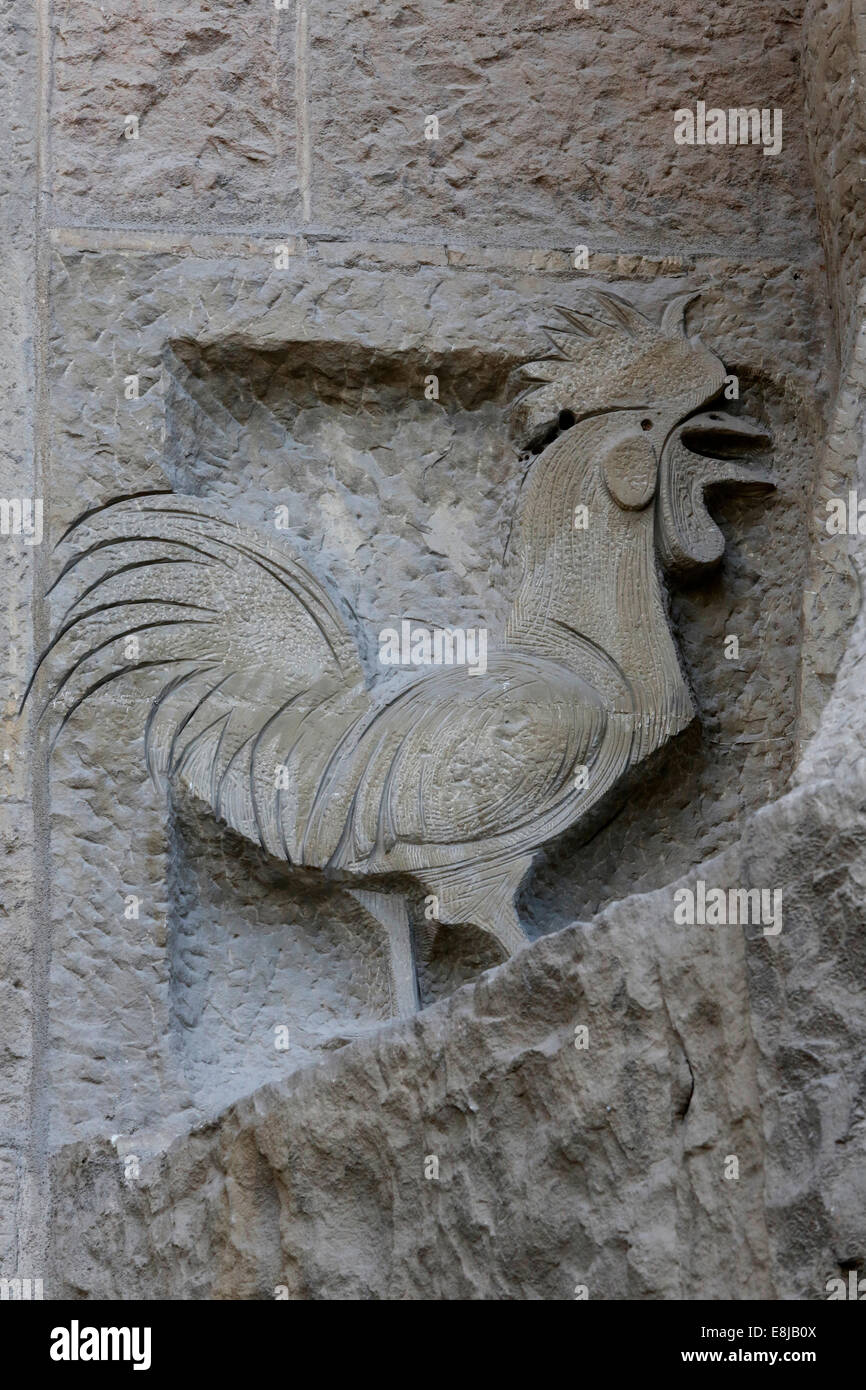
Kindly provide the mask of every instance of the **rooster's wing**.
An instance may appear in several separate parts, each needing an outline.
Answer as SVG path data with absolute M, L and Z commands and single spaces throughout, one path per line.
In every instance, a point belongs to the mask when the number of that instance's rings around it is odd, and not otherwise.
M 367 721 L 363 734 L 334 761 L 309 825 L 309 838 L 321 847 L 332 845 L 331 867 L 417 869 L 442 859 L 436 847 L 452 846 L 471 857 L 471 847 L 507 835 L 515 847 L 540 843 L 548 824 L 575 819 L 575 768 L 584 767 L 594 790 L 609 718 L 599 694 L 559 662 L 506 651 L 492 652 L 487 672 L 474 674 L 466 667 L 442 669 L 413 683 Z

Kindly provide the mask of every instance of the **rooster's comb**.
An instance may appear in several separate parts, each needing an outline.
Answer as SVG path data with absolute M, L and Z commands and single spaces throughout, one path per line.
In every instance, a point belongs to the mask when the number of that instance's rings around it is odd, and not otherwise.
M 721 362 L 685 330 L 685 311 L 701 291 L 682 292 L 668 302 L 658 324 L 652 321 L 625 299 L 607 290 L 586 291 L 592 298 L 584 310 L 556 306 L 565 326 L 544 328 L 554 351 L 523 366 L 523 380 L 530 384 L 514 403 L 511 428 L 528 439 L 565 410 L 577 419 L 604 408 L 670 407 L 675 415 L 687 413 L 719 392 L 726 374 Z

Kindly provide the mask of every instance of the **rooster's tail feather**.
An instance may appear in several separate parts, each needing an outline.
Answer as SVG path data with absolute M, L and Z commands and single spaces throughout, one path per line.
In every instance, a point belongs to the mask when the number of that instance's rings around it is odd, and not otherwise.
M 86 700 L 112 694 L 115 680 L 130 674 L 147 710 L 143 723 L 147 764 L 155 779 L 180 777 L 228 823 L 282 858 L 295 859 L 305 816 L 305 804 L 315 793 L 317 750 L 329 745 L 367 709 L 369 701 L 355 642 L 337 605 L 314 575 L 296 558 L 257 533 L 227 521 L 200 504 L 168 493 L 119 499 L 83 515 L 66 531 L 57 548 L 76 546 L 59 571 L 49 593 L 77 579 L 80 589 L 62 614 L 24 695 L 27 700 L 39 672 L 47 667 L 52 674 L 39 716 L 63 706 L 51 747 Z M 322 720 L 328 720 L 329 737 L 322 738 Z

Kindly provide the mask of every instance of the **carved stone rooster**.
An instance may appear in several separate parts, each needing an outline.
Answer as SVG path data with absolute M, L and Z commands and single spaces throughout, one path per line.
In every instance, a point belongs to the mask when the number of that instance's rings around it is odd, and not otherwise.
M 180 781 L 235 830 L 290 864 L 318 867 L 359 885 L 356 895 L 389 932 L 395 1013 L 417 1008 L 416 972 L 405 900 L 380 891 L 410 879 L 438 901 L 438 922 L 477 924 L 513 953 L 525 940 L 513 899 L 540 846 L 584 817 L 624 773 L 682 730 L 695 715 L 668 621 L 661 570 L 679 575 L 713 567 L 725 544 L 704 503 L 706 489 L 724 486 L 766 491 L 773 480 L 730 459 L 733 446 L 769 446 L 764 429 L 715 408 L 696 414 L 721 393 L 727 375 L 720 360 L 685 330 L 686 295 L 670 302 L 658 326 L 614 294 L 596 291 L 592 314 L 561 311 L 567 328 L 552 332 L 556 354 L 531 366 L 533 384 L 515 406 L 522 429 L 537 438 L 558 419 L 574 422 L 538 454 L 525 480 L 517 515 L 523 574 L 504 634 L 490 653 L 485 675 L 450 666 L 420 677 L 395 694 L 368 688 L 347 622 L 320 580 L 281 546 L 221 518 L 197 500 L 165 493 L 121 499 L 78 518 L 59 543 L 79 545 L 57 575 L 84 580 L 44 656 L 71 653 L 49 696 L 69 701 L 57 734 L 87 697 L 125 673 L 160 676 L 144 728 L 147 763 L 154 777 Z M 141 658 L 117 668 L 118 643 L 140 638 Z

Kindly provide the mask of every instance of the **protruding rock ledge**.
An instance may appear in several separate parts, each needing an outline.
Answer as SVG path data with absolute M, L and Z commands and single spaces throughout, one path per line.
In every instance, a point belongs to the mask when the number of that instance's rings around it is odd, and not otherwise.
M 163 1147 L 140 1134 L 121 1157 L 112 1143 L 67 1145 L 54 1159 L 54 1295 L 96 1298 L 273 1298 L 280 1287 L 292 1298 L 563 1298 L 584 1284 L 591 1298 L 823 1298 L 826 1280 L 866 1249 L 865 1199 L 854 1143 L 863 1126 L 861 1084 L 866 1018 L 861 990 L 866 950 L 859 899 L 866 863 L 866 808 L 858 785 L 825 782 L 800 789 L 754 816 L 741 843 L 672 887 L 616 903 L 593 921 L 540 940 L 443 1003 L 252 1094 Z M 712 886 L 782 889 L 783 931 L 765 935 L 761 925 L 681 926 L 674 922 L 674 890 L 701 881 Z M 140 1176 L 124 1176 L 136 1146 Z

